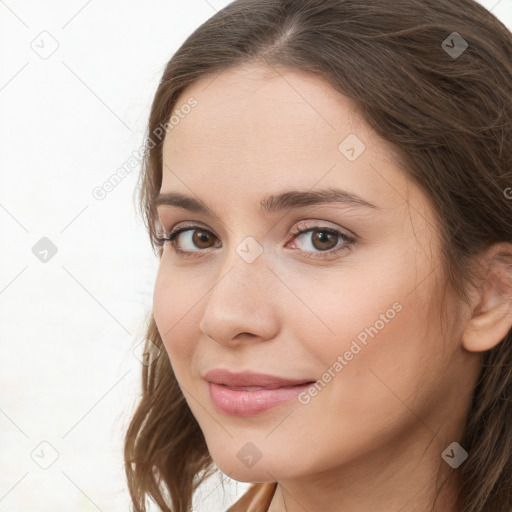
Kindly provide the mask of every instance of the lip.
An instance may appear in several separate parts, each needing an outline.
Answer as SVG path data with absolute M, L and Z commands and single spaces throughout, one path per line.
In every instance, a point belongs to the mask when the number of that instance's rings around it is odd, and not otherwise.
M 204 376 L 206 380 L 212 383 L 219 384 L 231 387 L 245 387 L 256 386 L 268 389 L 276 389 L 288 386 L 293 386 L 313 381 L 310 379 L 295 379 L 276 376 L 248 371 L 240 372 L 234 372 L 224 369 L 215 369 L 207 372 Z
M 316 381 L 308 379 L 295 379 L 252 372 L 248 371 L 237 373 L 222 369 L 217 369 L 207 372 L 203 377 L 208 383 L 210 396 L 214 405 L 219 412 L 233 416 L 247 417 L 261 413 L 295 398 Z

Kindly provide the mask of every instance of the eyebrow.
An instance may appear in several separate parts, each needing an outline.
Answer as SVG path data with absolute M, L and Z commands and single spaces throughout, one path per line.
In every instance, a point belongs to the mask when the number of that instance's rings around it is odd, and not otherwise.
M 262 213 L 269 214 L 284 210 L 289 210 L 314 205 L 329 203 L 339 203 L 353 206 L 380 210 L 379 207 L 365 200 L 356 194 L 337 188 L 329 188 L 309 191 L 292 190 L 277 194 L 268 195 L 260 200 L 260 210 Z M 163 205 L 179 207 L 190 211 L 203 214 L 218 220 L 218 216 L 201 200 L 175 192 L 168 192 L 166 193 L 161 193 L 155 198 L 153 203 L 155 208 Z

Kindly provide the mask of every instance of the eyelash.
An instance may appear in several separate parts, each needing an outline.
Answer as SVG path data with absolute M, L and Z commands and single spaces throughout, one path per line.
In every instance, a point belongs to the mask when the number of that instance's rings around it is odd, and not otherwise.
M 315 231 L 326 232 L 333 235 L 337 235 L 344 243 L 338 247 L 329 250 L 314 253 L 295 249 L 304 256 L 310 258 L 312 257 L 321 259 L 330 257 L 345 249 L 349 248 L 356 242 L 356 238 L 349 236 L 342 232 L 334 228 L 319 226 L 308 226 L 299 222 L 292 233 L 294 240 L 301 235 L 310 231 Z M 156 238 L 158 245 L 162 246 L 165 242 L 169 242 L 177 255 L 191 258 L 200 257 L 204 251 L 200 249 L 196 251 L 186 251 L 179 248 L 175 240 L 179 234 L 188 231 L 201 230 L 215 236 L 210 230 L 206 229 L 202 226 L 195 224 L 185 225 L 169 233 L 164 232 L 164 236 Z M 311 256 L 315 254 L 317 256 Z

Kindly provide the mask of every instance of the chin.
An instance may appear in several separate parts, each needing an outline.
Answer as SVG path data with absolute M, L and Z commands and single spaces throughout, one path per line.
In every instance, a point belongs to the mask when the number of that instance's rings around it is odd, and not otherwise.
M 216 464 L 221 471 L 230 478 L 239 482 L 246 483 L 257 483 L 274 482 L 281 478 L 283 478 L 271 469 L 269 470 L 265 467 L 260 465 L 260 463 L 256 464 L 253 468 L 243 468 L 238 464 L 232 462 L 231 464 Z
M 266 457 L 262 453 L 261 457 L 255 463 L 249 459 L 243 463 L 244 455 L 238 456 L 237 452 L 233 453 L 231 450 L 221 449 L 219 454 L 215 450 L 210 452 L 215 465 L 225 474 L 236 481 L 250 483 L 255 483 L 274 482 L 280 479 L 289 477 L 292 472 L 291 468 L 284 466 L 282 458 L 273 454 L 272 458 Z M 286 465 L 291 464 L 287 460 Z

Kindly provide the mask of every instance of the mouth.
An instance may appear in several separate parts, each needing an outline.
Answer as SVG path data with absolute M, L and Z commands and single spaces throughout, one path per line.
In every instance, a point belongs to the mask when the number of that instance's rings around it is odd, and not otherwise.
M 310 379 L 296 379 L 248 371 L 240 372 L 234 372 L 224 369 L 215 369 L 207 372 L 204 376 L 205 380 L 212 383 L 227 386 L 233 389 L 238 388 L 243 388 L 278 389 L 278 388 L 295 386 L 315 381 Z
M 294 379 L 250 372 L 236 373 L 218 369 L 207 373 L 203 376 L 208 383 L 210 397 L 216 409 L 221 413 L 231 416 L 247 417 L 261 413 L 292 400 L 317 381 L 306 379 Z

